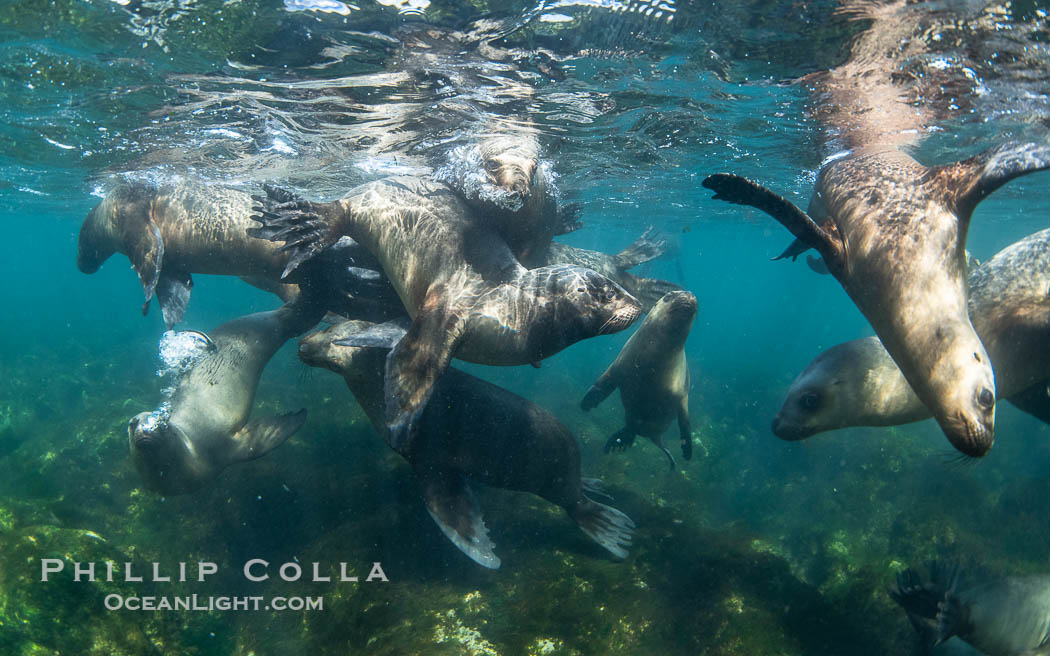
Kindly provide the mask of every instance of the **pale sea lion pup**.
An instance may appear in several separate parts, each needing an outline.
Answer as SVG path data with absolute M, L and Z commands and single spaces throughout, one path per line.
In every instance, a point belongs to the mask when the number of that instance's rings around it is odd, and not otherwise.
M 934 563 L 930 567 L 930 581 L 925 583 L 915 570 L 906 570 L 899 575 L 897 588 L 889 590 L 891 597 L 905 609 L 911 622 L 930 647 L 956 636 L 988 656 L 1034 656 L 1050 654 L 1050 575 L 1029 575 L 979 581 L 962 581 L 957 567 Z
M 495 487 L 530 492 L 563 507 L 585 533 L 620 559 L 626 557 L 634 523 L 620 511 L 589 499 L 583 490 L 593 484 L 581 480 L 579 453 L 574 437 L 552 414 L 523 398 L 451 367 L 435 386 L 433 397 L 421 416 L 419 434 L 407 450 L 398 450 L 411 466 L 420 485 L 427 510 L 445 535 L 464 553 L 486 568 L 500 567 L 471 486 L 472 480 Z M 389 324 L 377 326 L 362 322 L 344 322 L 304 337 L 300 342 L 299 357 L 308 364 L 329 369 L 341 375 L 379 433 L 389 444 L 390 436 L 384 421 L 382 385 L 386 351 L 405 333 L 403 328 Z M 336 344 L 365 330 L 374 348 L 346 347 Z
M 625 412 L 625 427 L 610 437 L 605 446 L 606 451 L 626 449 L 638 434 L 647 437 L 667 455 L 671 468 L 675 468 L 675 460 L 663 443 L 662 436 L 673 419 L 677 418 L 682 452 L 685 459 L 690 459 L 692 454 L 691 428 L 688 406 L 690 375 L 684 352 L 684 346 L 697 312 L 697 298 L 688 291 L 675 291 L 667 294 L 656 304 L 636 332 L 626 343 L 617 358 L 589 389 L 580 405 L 586 412 L 595 407 L 618 387 Z
M 587 268 L 562 264 L 527 270 L 520 264 L 497 231 L 465 206 L 463 200 L 445 185 L 425 178 L 397 177 L 363 185 L 335 203 L 281 202 L 283 195 L 268 187 L 269 199 L 261 199 L 256 218 L 263 226 L 251 232 L 263 239 L 286 241 L 291 254 L 289 272 L 346 234 L 375 255 L 413 321 L 407 333 L 389 353 L 385 380 L 387 421 L 393 447 L 400 450 L 411 437 L 414 424 L 436 382 L 454 357 L 481 364 L 504 365 L 534 364 L 580 340 L 625 329 L 640 315 L 641 305 L 619 285 Z
M 1050 228 L 1015 242 L 972 270 L 969 276 L 969 317 L 989 356 L 994 369 L 998 396 L 1045 421 L 1050 421 L 1050 399 L 1046 392 L 1050 369 L 1050 243 Z M 897 425 L 928 418 L 931 411 L 921 402 L 876 336 L 842 343 L 821 353 L 794 381 L 773 424 L 773 432 L 782 439 L 799 440 L 824 431 L 851 426 L 882 426 Z
M 811 247 L 819 251 L 826 265 L 868 320 L 920 399 L 929 408 L 952 444 L 967 456 L 983 456 L 994 442 L 995 387 L 991 363 L 967 316 L 965 239 L 972 212 L 980 201 L 1008 181 L 1025 174 L 1050 168 L 1050 146 L 1031 143 L 1000 146 L 965 161 L 928 168 L 901 151 L 890 149 L 860 150 L 826 164 L 819 174 L 808 214 L 769 190 L 737 175 L 715 174 L 702 183 L 716 192 L 715 198 L 756 207 L 776 218 L 798 238 L 784 255 L 796 255 Z
M 189 493 L 205 485 L 231 464 L 261 457 L 281 444 L 305 422 L 306 410 L 263 419 L 249 420 L 256 390 L 263 370 L 274 354 L 287 340 L 304 332 L 316 324 L 324 314 L 324 305 L 303 300 L 272 311 L 253 314 L 223 323 L 210 334 L 212 347 L 180 378 L 168 405 L 156 411 L 137 414 L 128 424 L 129 445 L 133 459 L 146 487 L 165 495 Z

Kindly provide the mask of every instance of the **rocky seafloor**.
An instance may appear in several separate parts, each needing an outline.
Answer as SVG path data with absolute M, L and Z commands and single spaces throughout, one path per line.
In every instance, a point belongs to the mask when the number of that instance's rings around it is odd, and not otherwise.
M 1050 483 L 1036 474 L 1048 456 L 1038 425 L 1005 412 L 1000 435 L 1014 428 L 1016 444 L 998 444 L 985 462 L 954 465 L 946 461 L 946 443 L 927 425 L 815 438 L 804 444 L 785 444 L 769 435 L 753 406 L 698 382 L 693 401 L 697 456 L 672 475 L 658 451 L 642 440 L 625 455 L 603 455 L 600 447 L 622 416 L 616 403 L 585 416 L 571 405 L 577 394 L 553 389 L 573 381 L 550 374 L 542 400 L 580 436 L 586 475 L 600 476 L 619 507 L 639 524 L 628 560 L 619 563 L 581 533 L 561 509 L 529 495 L 485 488 L 478 495 L 503 568 L 491 572 L 472 563 L 446 540 L 425 512 L 408 467 L 377 438 L 338 377 L 302 367 L 284 350 L 266 374 L 254 411 L 256 417 L 288 410 L 288 399 L 307 399 L 307 425 L 271 456 L 230 469 L 204 491 L 166 499 L 140 488 L 127 450 L 126 419 L 156 405 L 160 393 L 147 345 L 129 344 L 103 355 L 71 344 L 45 352 L 29 352 L 5 364 L 0 394 L 0 654 L 20 655 L 477 654 L 637 654 L 778 655 L 918 653 L 912 628 L 886 593 L 897 571 L 935 557 L 954 557 L 1003 574 L 1040 570 Z M 138 611 L 105 609 L 108 596 L 323 596 L 322 611 Z M 321 575 L 336 575 L 342 562 L 360 582 L 285 582 L 276 575 L 279 563 L 319 564 Z M 151 563 L 159 563 L 165 576 L 187 561 L 192 577 L 198 560 L 216 563 L 220 571 L 202 582 L 150 582 Z M 130 563 L 143 582 L 101 581 L 105 562 Z M 245 581 L 240 567 L 252 557 L 270 561 L 266 582 Z M 96 562 L 96 582 L 72 580 L 73 562 Z M 41 559 L 62 560 L 66 570 L 41 582 Z M 378 560 L 389 582 L 363 580 Z

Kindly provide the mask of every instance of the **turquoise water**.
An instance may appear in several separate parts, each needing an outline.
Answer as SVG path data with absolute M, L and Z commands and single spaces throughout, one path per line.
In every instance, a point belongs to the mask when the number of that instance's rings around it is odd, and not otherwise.
M 981 461 L 960 464 L 935 422 L 834 431 L 797 443 L 779 441 L 768 428 L 792 380 L 821 349 L 872 332 L 838 284 L 798 263 L 771 262 L 791 236 L 764 214 L 713 201 L 699 181 L 720 170 L 753 177 L 804 207 L 823 159 L 840 149 L 816 116 L 808 75 L 840 65 L 866 22 L 849 20 L 833 3 L 672 3 L 673 21 L 615 9 L 616 3 L 432 3 L 419 15 L 375 2 L 356 3 L 343 14 L 290 10 L 279 2 L 33 1 L 0 5 L 0 192 L 8 237 L 0 242 L 7 312 L 0 329 L 0 654 L 898 654 L 916 649 L 912 628 L 885 592 L 899 570 L 935 558 L 953 557 L 1000 574 L 1046 572 L 1048 427 L 1000 403 L 996 445 Z M 654 224 L 679 251 L 640 270 L 693 290 L 701 307 L 687 344 L 696 457 L 671 474 L 661 454 L 642 438 L 628 453 L 605 455 L 601 447 L 623 418 L 616 396 L 586 415 L 578 402 L 631 332 L 584 341 L 532 368 L 461 367 L 547 407 L 579 438 L 584 475 L 600 477 L 637 528 L 628 560 L 616 562 L 579 531 L 560 509 L 529 495 L 485 488 L 478 494 L 502 568 L 484 571 L 449 544 L 427 515 L 408 467 L 378 438 L 338 377 L 300 364 L 291 342 L 269 363 L 256 398 L 255 417 L 307 407 L 306 426 L 269 457 L 234 467 L 193 495 L 163 498 L 142 488 L 127 450 L 126 421 L 161 400 L 155 345 L 164 327 L 156 305 L 142 318 L 140 284 L 120 254 L 90 277 L 74 266 L 79 224 L 120 173 L 155 180 L 197 178 L 253 190 L 272 180 L 322 200 L 400 167 L 423 170 L 463 126 L 492 115 L 536 124 L 564 199 L 581 203 L 584 227 L 560 240 L 614 253 Z M 901 63 L 923 80 L 942 70 L 959 110 L 945 112 L 914 149 L 924 163 L 951 162 L 1008 139 L 1047 139 L 1045 4 L 1019 2 L 1003 10 L 939 2 L 928 10 L 959 16 L 962 27 L 924 30 L 929 52 Z M 472 71 L 444 72 L 449 82 L 409 84 L 391 77 L 418 64 L 401 59 L 392 41 L 419 21 L 460 31 L 480 17 L 498 21 L 516 67 L 532 74 L 495 87 Z M 1048 224 L 1050 172 L 1014 181 L 978 206 L 967 247 L 980 260 Z M 213 561 L 220 571 L 202 583 L 39 581 L 41 560 L 177 565 Z M 109 595 L 322 596 L 325 608 L 313 611 L 109 611 Z M 237 315 L 276 308 L 277 299 L 231 278 L 198 275 L 183 328 L 207 331 Z M 329 569 L 344 561 L 361 582 L 283 582 L 276 575 L 280 562 L 317 563 Z M 246 582 L 239 568 L 252 557 L 271 561 L 269 582 Z M 389 582 L 362 582 L 374 562 L 381 562 Z M 538 74 L 544 56 L 556 60 L 557 75 Z M 948 106 L 932 91 L 914 105 Z

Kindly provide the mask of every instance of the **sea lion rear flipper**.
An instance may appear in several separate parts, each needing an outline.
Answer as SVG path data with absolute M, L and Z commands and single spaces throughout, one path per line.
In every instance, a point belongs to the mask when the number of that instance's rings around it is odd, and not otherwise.
M 1010 396 L 1007 401 L 1024 412 L 1046 423 L 1050 423 L 1050 390 L 1048 386 L 1050 380 L 1044 380 Z
M 378 348 L 393 349 L 407 332 L 407 319 L 397 319 L 374 325 L 332 342 L 334 345 L 365 348 Z
M 231 461 L 245 461 L 259 458 L 280 445 L 299 429 L 305 422 L 307 414 L 306 408 L 299 411 L 262 419 L 249 421 L 233 435 L 234 446 L 230 454 Z
M 251 219 L 263 225 L 257 228 L 247 228 L 246 233 L 250 236 L 284 243 L 280 250 L 291 253 L 282 275 L 283 280 L 303 263 L 338 241 L 341 229 L 340 220 L 345 213 L 341 202 L 319 203 L 302 200 L 290 192 L 272 185 L 264 185 L 267 196 L 254 195 Z
M 978 203 L 1003 185 L 1017 177 L 1050 168 L 1050 145 L 1033 143 L 1011 143 L 987 150 L 967 160 L 931 169 L 931 175 L 941 183 L 964 227 L 968 224 L 971 214 Z
M 434 385 L 449 366 L 455 346 L 462 337 L 466 322 L 466 312 L 451 306 L 451 300 L 443 285 L 436 285 L 428 293 L 409 329 L 386 357 L 385 389 L 386 418 L 390 436 L 390 446 L 399 452 L 406 453 L 414 432 L 415 424 L 433 391 Z
M 615 377 L 615 361 L 595 382 L 589 389 L 581 401 L 581 408 L 585 411 L 589 411 L 601 403 L 606 398 L 617 388 L 618 384 Z
M 793 243 L 778 259 L 786 256 L 799 254 L 807 249 L 802 246 L 815 247 L 829 265 L 833 262 L 840 263 L 844 250 L 840 239 L 823 228 L 798 207 L 786 199 L 748 179 L 736 175 L 723 173 L 709 176 L 702 182 L 703 186 L 716 192 L 713 198 L 737 204 L 748 205 L 764 211 L 785 226 L 802 243 Z
M 631 546 L 633 530 L 636 525 L 631 519 L 619 510 L 594 501 L 583 495 L 583 500 L 569 511 L 570 516 L 586 534 L 619 559 L 628 557 L 627 549 Z
M 631 244 L 613 257 L 615 267 L 621 271 L 626 271 L 642 264 L 653 260 L 663 255 L 666 249 L 666 241 L 662 239 L 654 240 L 655 231 L 653 226 L 649 226 L 643 234 Z
M 581 228 L 583 224 L 580 218 L 582 211 L 582 205 L 579 203 L 569 203 L 558 208 L 558 219 L 555 228 L 555 235 L 564 235 L 575 231 Z
M 477 500 L 466 480 L 460 475 L 449 472 L 435 473 L 427 468 L 425 476 L 420 476 L 424 502 L 427 510 L 445 536 L 466 555 L 479 564 L 490 569 L 499 569 L 501 562 L 494 552 L 494 545 L 489 538 Z M 417 470 L 418 476 L 421 470 Z
M 162 270 L 159 276 L 156 287 L 156 293 L 165 323 L 170 330 L 181 321 L 189 301 L 193 284 L 191 276 L 188 272 Z

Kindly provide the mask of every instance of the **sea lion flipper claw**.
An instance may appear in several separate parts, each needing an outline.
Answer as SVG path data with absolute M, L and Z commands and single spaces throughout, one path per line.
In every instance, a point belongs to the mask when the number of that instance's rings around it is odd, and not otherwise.
M 250 421 L 234 434 L 233 438 L 236 446 L 230 452 L 231 461 L 245 461 L 259 458 L 283 443 L 305 423 L 307 412 L 304 408 L 299 411 L 262 419 Z
M 452 307 L 444 285 L 438 284 L 428 293 L 409 329 L 387 356 L 385 382 L 386 421 L 390 434 L 390 446 L 403 453 L 409 448 L 417 419 L 422 412 L 433 391 L 434 385 L 449 366 L 454 348 L 462 337 L 466 322 L 466 315 L 463 309 Z
M 292 194 L 274 186 L 266 186 L 267 196 L 253 196 L 254 201 L 252 219 L 262 225 L 256 228 L 250 228 L 246 231 L 249 236 L 284 243 L 280 250 L 289 253 L 289 258 L 281 278 L 286 278 L 300 265 L 336 242 L 340 238 L 339 222 L 344 210 L 340 203 L 317 203 L 299 199 Z M 291 197 L 295 200 L 284 200 Z
M 841 264 L 843 249 L 840 241 L 819 225 L 807 214 L 791 202 L 768 189 L 746 178 L 732 174 L 719 173 L 707 177 L 702 183 L 704 187 L 715 191 L 714 199 L 755 207 L 767 213 L 787 228 L 802 244 L 793 244 L 779 257 L 785 257 L 789 250 L 795 256 L 805 250 L 802 245 L 816 248 L 828 263 L 834 262 Z

